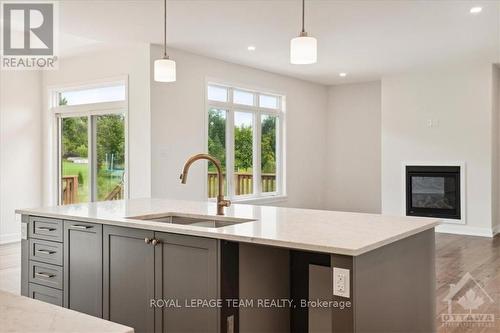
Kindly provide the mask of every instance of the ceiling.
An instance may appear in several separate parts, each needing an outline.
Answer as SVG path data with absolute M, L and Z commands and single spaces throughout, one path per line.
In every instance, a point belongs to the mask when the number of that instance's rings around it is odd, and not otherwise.
M 432 1 L 368 1 L 306 0 L 306 30 L 318 40 L 318 62 L 313 65 L 290 65 L 289 60 L 289 41 L 300 31 L 301 1 L 295 0 L 168 0 L 168 46 L 203 55 L 324 84 L 334 84 L 374 80 L 383 76 L 435 66 L 450 65 L 466 65 L 479 62 L 500 62 L 500 1 L 483 0 L 471 1 L 436 0 Z M 162 43 L 163 1 L 159 0 L 60 0 L 61 31 L 65 37 L 60 44 L 65 53 L 76 53 L 89 47 L 118 42 Z M 472 15 L 469 11 L 472 6 L 481 6 L 484 10 L 478 15 Z M 257 49 L 252 52 L 247 50 L 248 45 L 254 45 Z M 340 72 L 348 73 L 346 78 L 339 77 Z

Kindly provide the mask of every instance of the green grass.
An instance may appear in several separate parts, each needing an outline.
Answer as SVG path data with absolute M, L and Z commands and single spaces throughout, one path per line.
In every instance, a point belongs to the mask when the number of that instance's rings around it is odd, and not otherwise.
M 88 164 L 80 164 L 72 163 L 71 161 L 63 160 L 62 170 L 63 176 L 78 176 L 80 173 L 83 180 L 82 184 L 79 181 L 78 196 L 78 202 L 88 202 L 89 198 L 89 171 Z M 121 181 L 120 177 L 116 177 L 111 176 L 107 170 L 99 169 L 97 175 L 98 200 L 103 200 Z

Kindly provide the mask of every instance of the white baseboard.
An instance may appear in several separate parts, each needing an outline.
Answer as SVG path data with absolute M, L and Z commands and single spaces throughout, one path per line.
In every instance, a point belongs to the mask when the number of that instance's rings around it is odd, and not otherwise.
M 499 224 L 494 227 L 493 228 L 493 235 L 495 235 L 500 234 L 500 224 Z
M 466 225 L 441 224 L 435 228 L 435 232 L 446 233 L 456 234 L 463 235 L 477 236 L 488 237 L 493 237 L 496 233 L 500 232 L 498 225 L 496 230 L 491 228 L 487 228 L 473 227 Z
M 0 234 L 0 244 L 6 244 L 10 243 L 19 242 L 21 239 L 21 234 L 19 233 L 11 233 L 9 234 Z

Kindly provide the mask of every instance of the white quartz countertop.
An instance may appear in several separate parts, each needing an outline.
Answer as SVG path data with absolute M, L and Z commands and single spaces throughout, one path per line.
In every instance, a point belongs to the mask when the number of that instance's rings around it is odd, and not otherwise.
M 148 198 L 91 203 L 30 209 L 19 209 L 15 213 L 39 216 L 82 221 L 190 235 L 250 243 L 321 252 L 356 256 L 434 227 L 440 223 L 438 219 L 419 218 L 318 210 L 235 204 L 225 210 L 226 214 L 223 218 L 216 216 L 216 204 L 212 202 L 153 199 Z M 173 224 L 161 222 L 138 220 L 132 216 L 178 214 L 188 216 L 209 216 L 216 219 L 244 219 L 252 221 L 216 228 Z
M 23 333 L 32 333 L 36 332 L 45 333 L 93 333 L 97 332 L 104 333 L 134 333 L 132 328 L 95 317 L 57 306 L 36 300 L 2 291 L 0 291 L 0 332 Z

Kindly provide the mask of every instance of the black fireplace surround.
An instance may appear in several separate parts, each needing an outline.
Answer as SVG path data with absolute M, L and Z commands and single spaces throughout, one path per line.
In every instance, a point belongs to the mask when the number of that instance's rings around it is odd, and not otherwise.
M 406 212 L 407 216 L 411 216 L 434 217 L 452 219 L 461 219 L 460 194 L 460 166 L 406 166 Z

